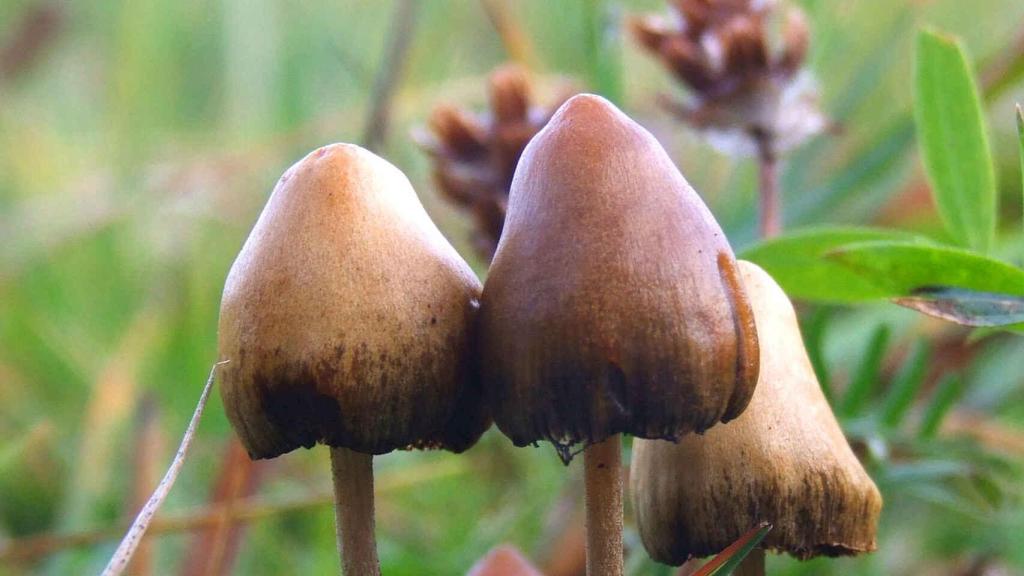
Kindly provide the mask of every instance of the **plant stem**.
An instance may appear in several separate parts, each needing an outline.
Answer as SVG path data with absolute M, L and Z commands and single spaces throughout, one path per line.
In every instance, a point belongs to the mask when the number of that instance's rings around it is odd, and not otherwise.
M 621 450 L 621 436 L 616 434 L 599 443 L 591 445 L 584 450 L 587 545 L 587 576 L 621 576 L 623 572 L 623 549 L 622 538 L 623 522 Z
M 779 235 L 782 230 L 782 225 L 778 177 L 778 165 L 777 156 L 770 138 L 758 138 L 760 217 L 760 232 L 762 238 L 771 238 Z
M 750 551 L 750 552 L 733 572 L 733 576 L 765 576 L 765 552 L 763 548 L 757 547 Z
M 344 576 L 380 576 L 380 570 L 375 538 L 374 501 L 372 456 L 344 448 L 331 447 L 332 476 L 334 485 L 337 538 Z

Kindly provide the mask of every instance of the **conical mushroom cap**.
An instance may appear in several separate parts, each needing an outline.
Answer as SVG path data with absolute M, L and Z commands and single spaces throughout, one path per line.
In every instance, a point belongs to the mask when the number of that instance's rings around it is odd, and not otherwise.
M 653 559 L 676 566 L 691 556 L 706 556 L 720 551 L 763 520 L 775 525 L 762 544 L 767 548 L 788 552 L 798 557 L 849 555 L 876 549 L 876 527 L 882 504 L 880 493 L 851 450 L 821 390 L 801 338 L 797 317 L 789 300 L 772 278 L 757 266 L 741 260 L 740 269 L 752 305 L 762 345 L 759 382 L 748 409 L 733 422 L 712 428 L 704 436 L 690 435 L 675 443 L 639 440 L 633 443 L 631 488 L 642 541 Z
M 471 371 L 473 331 L 481 284 L 429 218 L 405 176 L 390 163 L 357 146 L 339 143 L 314 151 L 288 170 L 280 180 L 229 273 L 223 294 L 219 327 L 219 355 L 230 362 L 221 369 L 221 393 L 229 419 L 252 457 L 267 458 L 319 442 L 375 455 L 404 447 L 440 447 L 460 451 L 473 444 L 489 423 L 481 408 L 482 395 Z
M 652 136 L 602 97 L 580 94 L 567 101 L 526 148 L 515 173 L 504 231 L 486 281 L 481 304 L 481 365 L 486 391 L 498 426 L 518 446 L 548 438 L 567 461 L 576 443 L 596 443 L 617 432 L 669 440 L 738 416 L 749 400 L 757 378 L 757 339 L 750 309 L 738 278 L 733 253 L 715 219 Z

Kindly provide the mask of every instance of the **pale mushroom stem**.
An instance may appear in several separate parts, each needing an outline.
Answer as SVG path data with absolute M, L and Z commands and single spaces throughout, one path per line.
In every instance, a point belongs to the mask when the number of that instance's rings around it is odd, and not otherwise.
M 765 552 L 763 548 L 755 548 L 747 555 L 733 573 L 734 576 L 765 576 Z
M 331 447 L 332 476 L 334 487 L 337 540 L 342 566 L 342 573 L 346 576 L 380 576 L 380 568 L 375 539 L 374 498 L 372 456 L 345 448 Z
M 586 551 L 588 576 L 621 576 L 623 572 L 623 546 L 622 542 L 623 520 L 621 450 L 621 436 L 616 434 L 599 443 L 593 444 L 584 450 L 587 543 Z
M 771 137 L 766 136 L 758 139 L 759 185 L 760 211 L 760 234 L 763 239 L 771 238 L 779 235 L 782 230 L 781 202 L 778 178 L 778 160 Z

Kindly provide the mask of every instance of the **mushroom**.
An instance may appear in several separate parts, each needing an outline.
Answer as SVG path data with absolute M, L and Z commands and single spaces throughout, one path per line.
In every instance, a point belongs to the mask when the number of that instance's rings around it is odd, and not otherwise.
M 525 150 L 514 177 L 506 222 L 481 298 L 481 367 L 485 392 L 499 428 L 519 447 L 548 439 L 567 465 L 580 445 L 584 445 L 589 574 L 620 574 L 622 569 L 621 433 L 672 440 L 739 416 L 749 400 L 757 379 L 758 345 L 752 315 L 737 275 L 733 253 L 715 219 L 652 136 L 602 97 L 579 94 L 565 103 Z
M 793 306 L 773 279 L 756 265 L 741 260 L 739 268 L 753 308 L 761 343 L 760 379 L 748 409 L 734 421 L 714 428 L 702 436 L 691 435 L 674 443 L 640 439 L 633 443 L 631 489 L 641 538 L 652 559 L 677 566 L 691 556 L 705 556 L 719 552 L 753 526 L 765 520 L 775 526 L 762 543 L 765 548 L 787 552 L 802 559 L 820 555 L 851 555 L 876 549 L 876 526 L 882 504 L 880 493 L 853 453 L 823 394 L 805 350 Z
M 330 445 L 340 545 L 346 575 L 379 573 L 374 538 L 372 456 L 404 448 L 443 448 L 459 453 L 473 444 L 489 424 L 478 383 L 471 373 L 473 330 L 481 286 L 477 278 L 428 217 L 406 177 L 387 161 L 355 145 L 333 144 L 312 152 L 284 173 L 232 267 L 225 284 L 219 323 L 220 358 L 230 360 L 222 372 L 221 396 L 229 419 L 252 459 L 270 458 L 318 443 Z

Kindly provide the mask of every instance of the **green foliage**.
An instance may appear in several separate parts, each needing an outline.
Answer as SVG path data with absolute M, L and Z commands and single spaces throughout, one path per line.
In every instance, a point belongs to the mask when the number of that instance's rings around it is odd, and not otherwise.
M 64 25 L 23 74 L 0 78 L 0 438 L 0 550 L 25 535 L 105 530 L 130 516 L 139 467 L 132 455 L 147 451 L 166 466 L 215 356 L 218 301 L 225 274 L 279 174 L 307 151 L 330 141 L 356 141 L 364 125 L 371 84 L 380 67 L 392 2 L 344 2 L 333 5 L 234 0 L 212 5 L 198 1 L 47 3 L 66 9 Z M 933 21 L 959 34 L 986 63 L 1010 52 L 1013 73 L 980 85 L 986 101 L 998 93 L 1019 98 L 1020 59 L 1007 34 L 1024 13 L 1018 0 L 990 0 L 983 9 L 961 0 L 922 2 L 871 0 L 843 4 L 806 0 L 813 36 L 810 59 L 837 128 L 782 161 L 786 222 L 817 226 L 748 249 L 742 254 L 760 263 L 798 300 L 841 304 L 799 306 L 811 360 L 834 406 L 851 405 L 841 423 L 887 499 L 876 554 L 801 562 L 781 555 L 768 558 L 775 575 L 940 572 L 992 557 L 1007 573 L 1024 569 L 1024 521 L 1019 496 L 1019 455 L 995 457 L 985 445 L 948 432 L 967 410 L 981 422 L 1018 435 L 1024 421 L 1020 379 L 1023 340 L 991 333 L 952 354 L 933 343 L 958 339 L 955 327 L 918 326 L 910 314 L 895 306 L 848 305 L 902 294 L 870 267 L 850 267 L 839 257 L 851 244 L 871 242 L 941 249 L 942 222 L 913 202 L 915 118 L 910 85 L 914 22 Z M 399 452 L 376 459 L 381 484 L 400 477 L 405 487 L 378 493 L 378 535 L 385 574 L 460 574 L 497 542 L 512 542 L 538 562 L 559 533 L 549 531 L 579 499 L 579 469 L 563 467 L 549 448 L 515 449 L 495 429 L 465 455 Z M 665 7 L 662 0 L 564 2 L 517 0 L 503 2 L 530 49 L 539 102 L 550 101 L 564 80 L 611 97 L 658 136 L 737 246 L 753 243 L 756 225 L 750 162 L 718 156 L 656 106 L 657 95 L 676 86 L 621 30 L 621 16 Z M 426 162 L 406 137 L 442 101 L 479 108 L 486 100 L 485 75 L 507 52 L 478 2 L 424 1 L 383 154 L 407 173 L 439 227 L 468 258 L 467 219 L 437 199 Z M 310 510 L 273 512 L 247 523 L 234 574 L 320 574 L 338 570 L 330 506 Z M 186 515 L 206 508 L 230 430 L 215 396 L 164 513 Z M 325 452 L 317 449 L 292 453 L 273 462 L 257 494 L 241 506 L 262 509 L 330 490 Z M 73 547 L 27 563 L 0 564 L 3 575 L 97 573 L 110 556 L 116 537 L 97 545 Z M 190 544 L 181 533 L 151 537 L 155 574 L 176 574 Z M 140 451 L 133 419 L 143 395 L 156 395 L 163 439 Z M 1012 123 L 993 124 L 993 163 L 1003 183 L 1018 175 L 1018 155 L 1004 148 Z M 973 259 L 967 274 L 974 289 L 999 293 L 985 276 L 994 269 L 1004 288 L 1018 276 L 1003 265 Z M 630 574 L 638 576 L 675 573 L 645 557 L 627 511 Z M 14 34 L 27 0 L 17 0 L 0 12 L 0 46 Z M 954 273 L 935 265 L 896 286 L 947 279 Z M 421 475 L 421 469 L 454 464 L 463 471 L 445 476 Z M 1012 240 L 1004 232 L 989 246 L 1008 259 Z M 893 266 L 912 266 L 908 255 L 880 255 Z M 964 261 L 962 250 L 944 261 L 950 270 Z
M 867 280 L 886 297 L 896 297 L 912 295 L 921 288 L 952 287 L 1024 296 L 1024 271 L 997 260 L 957 248 L 906 242 L 870 241 L 845 245 L 828 253 L 827 258 L 848 268 Z
M 1019 142 L 1019 147 L 1018 149 L 1020 161 L 1020 174 L 1022 186 L 1022 194 L 1024 194 L 1024 111 L 1019 104 L 1016 107 L 1016 120 Z M 1024 214 L 1022 214 L 1022 226 L 1024 226 Z M 1022 207 L 1024 207 L 1024 201 L 1022 201 Z
M 622 58 L 622 37 L 620 23 L 621 15 L 617 3 L 607 0 L 586 0 L 582 3 L 584 19 L 584 39 L 587 58 L 587 68 L 589 83 L 592 90 L 621 106 L 623 93 Z
M 871 228 L 843 227 L 819 227 L 798 230 L 763 242 L 741 252 L 740 257 L 757 263 L 776 279 L 791 298 L 803 299 L 824 302 L 854 302 L 882 298 L 889 295 L 886 291 L 842 264 L 824 258 L 835 250 L 852 243 L 875 241 L 911 241 L 915 236 L 900 231 Z
M 919 428 L 919 437 L 926 439 L 934 438 L 942 421 L 959 398 L 963 395 L 964 387 L 962 378 L 956 375 L 948 375 L 936 388 L 924 411 Z
M 1003 294 L 944 287 L 915 290 L 914 296 L 900 297 L 893 301 L 900 305 L 939 318 L 951 321 L 965 326 L 1010 327 L 1024 322 L 1024 297 Z
M 978 92 L 974 82 L 974 76 L 962 45 L 954 38 L 931 31 L 923 31 L 918 35 L 914 77 L 916 125 L 923 159 L 939 212 L 955 242 L 985 253 L 991 249 L 996 225 L 996 192 L 994 172 Z

